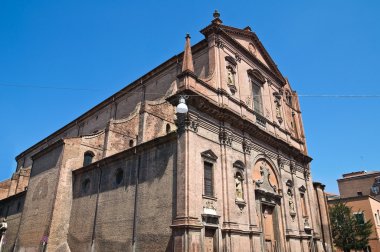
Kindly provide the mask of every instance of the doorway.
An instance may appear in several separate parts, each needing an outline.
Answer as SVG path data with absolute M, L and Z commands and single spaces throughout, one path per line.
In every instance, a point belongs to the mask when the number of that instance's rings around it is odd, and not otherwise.
M 263 229 L 264 247 L 264 251 L 267 252 L 278 252 L 277 247 L 278 249 L 276 238 L 278 236 L 276 233 L 277 230 L 276 223 L 277 218 L 275 218 L 275 206 L 270 205 L 262 204 L 262 213 Z

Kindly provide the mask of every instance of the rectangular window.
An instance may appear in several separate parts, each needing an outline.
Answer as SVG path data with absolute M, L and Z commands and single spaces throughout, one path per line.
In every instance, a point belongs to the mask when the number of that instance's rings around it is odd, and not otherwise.
M 253 95 L 254 111 L 262 115 L 263 113 L 263 107 L 262 98 L 261 85 L 256 83 L 252 83 L 253 89 Z
M 214 196 L 213 183 L 213 166 L 211 163 L 205 162 L 204 163 L 204 195 L 207 196 Z
M 358 224 L 364 224 L 365 222 L 364 218 L 364 214 L 361 212 L 357 213 L 354 213 L 354 215 Z

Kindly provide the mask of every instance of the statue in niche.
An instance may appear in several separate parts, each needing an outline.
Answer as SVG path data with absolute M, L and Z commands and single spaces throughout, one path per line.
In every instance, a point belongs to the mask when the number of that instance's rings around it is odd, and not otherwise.
M 235 85 L 235 72 L 232 66 L 228 66 L 227 69 L 227 84 L 233 96 L 236 93 L 237 89 Z
M 281 118 L 281 116 L 280 105 L 276 105 L 276 116 L 277 118 Z
M 294 213 L 295 211 L 295 207 L 293 199 L 293 195 L 290 189 L 289 188 L 287 195 L 288 193 L 289 208 L 291 213 Z
M 240 200 L 243 200 L 243 195 L 242 180 L 243 180 L 241 174 L 239 173 L 238 172 L 235 178 L 236 195 L 236 198 Z
M 227 70 L 227 83 L 228 85 L 232 85 L 236 84 L 234 82 L 234 73 L 232 68 L 230 67 L 228 67 Z

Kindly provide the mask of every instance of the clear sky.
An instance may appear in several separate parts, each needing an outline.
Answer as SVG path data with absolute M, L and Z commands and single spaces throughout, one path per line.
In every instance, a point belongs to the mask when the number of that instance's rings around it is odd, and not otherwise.
M 360 170 L 380 170 L 379 146 L 380 70 L 379 64 L 380 54 L 380 2 L 351 0 L 295 1 L 214 1 L 78 1 L 0 0 L 0 109 L 2 113 L 0 127 L 0 180 L 10 177 L 16 166 L 14 159 L 21 152 L 58 129 L 153 68 L 183 50 L 185 33 L 191 33 L 193 45 L 204 37 L 199 31 L 210 23 L 214 9 L 219 9 L 224 24 L 241 28 L 249 26 L 255 31 L 283 74 L 288 77 L 292 87 L 299 93 L 309 152 L 312 160 L 312 177 L 327 185 L 326 191 L 338 192 L 336 180 L 344 173 Z M 379 97 L 325 97 L 319 95 L 366 95 Z

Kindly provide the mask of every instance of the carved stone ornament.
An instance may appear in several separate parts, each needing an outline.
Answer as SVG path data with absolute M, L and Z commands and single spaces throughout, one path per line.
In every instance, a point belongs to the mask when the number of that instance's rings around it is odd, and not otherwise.
M 274 193 L 272 194 L 277 194 L 277 189 L 278 189 L 276 185 L 272 185 L 269 179 L 269 176 L 271 176 L 271 174 L 269 170 L 270 169 L 266 167 L 266 162 L 263 161 L 260 167 L 260 169 L 261 179 L 256 181 L 255 181 L 257 188 L 261 189 L 267 192 Z
M 220 142 L 222 145 L 226 145 L 230 146 L 232 145 L 232 141 L 233 139 L 231 133 L 227 132 L 225 128 L 221 128 L 219 134 L 219 138 Z
M 293 197 L 292 189 L 290 187 L 287 192 L 288 197 L 289 209 L 289 213 L 293 220 L 293 222 L 296 215 L 295 205 Z
M 307 182 L 310 178 L 310 170 L 306 168 L 305 167 L 304 174 L 305 180 L 307 180 Z
M 191 130 L 195 132 L 198 132 L 199 121 L 198 117 L 190 117 L 190 116 L 188 113 L 185 121 L 186 127 L 189 130 Z
M 204 214 L 216 215 L 217 214 L 216 210 L 217 210 L 214 204 L 214 201 L 209 201 L 211 200 L 204 202 L 203 210 Z
M 248 155 L 252 154 L 251 153 L 251 150 L 252 148 L 247 139 L 244 138 L 242 142 L 242 148 L 244 153 Z
M 248 47 L 249 51 L 252 55 L 256 55 L 256 51 L 257 51 L 255 47 L 251 42 Z
M 278 166 L 280 169 L 284 169 L 284 162 L 282 158 L 280 157 L 282 156 L 278 156 L 277 160 Z
M 241 62 L 241 58 L 239 54 L 235 54 L 235 57 L 236 61 L 240 63 Z
M 290 170 L 292 174 L 296 174 L 296 166 L 294 161 L 291 161 L 289 166 L 290 168 Z
M 227 85 L 229 88 L 232 95 L 236 94 L 237 88 L 235 84 L 235 77 L 236 73 L 235 69 L 235 65 L 231 64 L 232 60 L 230 60 L 228 61 L 227 72 Z M 226 58 L 227 60 L 227 57 Z
M 309 219 L 310 218 L 306 217 L 304 219 L 304 228 L 307 233 L 309 231 L 313 228 L 311 228 L 309 223 Z
M 252 100 L 251 96 L 247 96 L 245 100 L 245 104 L 250 107 L 251 105 L 251 98 Z
M 199 121 L 198 117 L 190 116 L 190 114 L 188 113 L 186 114 L 177 114 L 177 118 L 175 121 L 176 127 L 177 125 L 177 130 L 179 134 L 183 133 L 186 130 L 191 130 L 195 132 L 198 132 Z
M 222 41 L 218 38 L 216 38 L 215 43 L 216 47 L 220 48 L 221 49 L 225 48 L 224 47 L 224 42 Z

